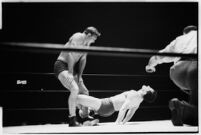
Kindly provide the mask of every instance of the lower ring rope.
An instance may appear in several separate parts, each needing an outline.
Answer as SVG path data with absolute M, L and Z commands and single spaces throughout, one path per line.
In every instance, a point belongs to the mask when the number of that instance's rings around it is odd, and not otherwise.
M 65 46 L 61 44 L 43 43 L 28 43 L 10 42 L 3 42 L 5 43 L 0 43 L 3 48 L 4 49 L 9 50 L 13 50 L 13 49 L 21 51 L 38 52 L 50 52 L 54 53 L 62 51 L 75 52 L 80 52 L 87 53 L 95 55 L 113 56 L 128 57 L 149 57 L 155 55 L 161 56 L 176 57 L 188 58 L 196 60 L 198 59 L 198 54 L 191 54 L 173 53 L 161 53 L 157 51 L 159 50 L 141 49 L 133 49 L 127 48 L 109 47 L 91 47 L 87 48 L 83 47 L 67 47 L 69 48 L 63 47 Z

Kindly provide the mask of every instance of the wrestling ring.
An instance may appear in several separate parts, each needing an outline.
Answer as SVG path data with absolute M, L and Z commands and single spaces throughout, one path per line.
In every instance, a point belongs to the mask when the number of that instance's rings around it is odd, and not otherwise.
M 146 104 L 142 104 L 142 106 L 134 116 L 132 116 L 136 118 L 130 120 L 131 121 L 124 125 L 116 125 L 112 122 L 115 116 L 109 120 L 102 121 L 96 126 L 68 127 L 68 123 L 63 123 L 39 122 L 35 124 L 29 124 L 27 123 L 19 125 L 2 126 L 5 124 L 2 122 L 6 121 L 3 117 L 4 115 L 11 116 L 5 113 L 10 112 L 15 112 L 22 113 L 23 110 L 25 113 L 36 112 L 35 114 L 39 114 L 45 117 L 45 113 L 49 111 L 54 111 L 56 115 L 59 115 L 58 111 L 66 111 L 67 113 L 68 108 L 56 107 L 58 108 L 48 107 L 44 107 L 39 103 L 35 103 L 35 107 L 25 108 L 27 107 L 22 108 L 2 107 L 0 113 L 1 117 L 1 131 L 4 135 L 31 134 L 73 134 L 156 134 L 163 133 L 161 134 L 178 133 L 198 133 L 200 127 L 187 125 L 181 126 L 174 126 L 171 121 L 169 116 L 168 107 L 166 101 L 170 99 L 173 92 L 175 96 L 180 96 L 181 93 L 177 93 L 173 90 L 169 92 L 169 89 L 178 89 L 172 85 L 172 83 L 167 76 L 147 75 L 129 75 L 107 74 L 84 74 L 83 76 L 90 80 L 97 81 L 101 82 L 101 80 L 109 81 L 114 80 L 115 84 L 119 82 L 119 86 L 122 85 L 128 85 L 121 81 L 125 79 L 127 83 L 131 83 L 133 85 L 140 81 L 149 83 L 155 85 L 159 85 L 161 88 L 159 94 L 161 95 L 153 105 L 149 106 Z M 163 56 L 176 57 L 180 57 L 198 61 L 197 60 L 199 55 L 195 54 L 163 53 L 158 53 L 158 50 L 138 49 L 121 48 L 109 47 L 101 47 L 79 48 L 78 47 L 64 48 L 62 44 L 39 43 L 26 43 L 7 42 L 1 43 L 2 51 L 25 51 L 33 53 L 57 53 L 61 51 L 76 52 L 88 53 L 90 55 L 108 56 L 115 57 L 149 57 L 154 55 Z M 20 86 L 15 90 L 5 90 L 0 94 L 4 95 L 12 93 L 14 97 L 15 96 L 22 94 L 26 96 L 31 93 L 43 95 L 39 98 L 43 98 L 45 94 L 49 94 L 53 97 L 58 95 L 56 93 L 61 94 L 66 93 L 66 90 L 59 89 L 55 90 L 54 88 L 50 89 L 43 89 L 36 87 L 36 89 L 32 89 L 26 90 L 30 87 L 26 87 L 26 78 L 40 78 L 42 75 L 43 81 L 48 79 L 53 80 L 53 73 L 18 73 L 14 74 L 9 72 L 9 76 L 11 80 L 16 81 L 17 76 L 23 76 L 24 80 L 18 80 Z M 115 93 L 119 93 L 123 91 L 123 89 L 117 90 L 111 90 L 111 88 L 101 88 L 110 90 L 105 90 L 98 89 L 90 90 L 89 88 L 90 95 L 95 96 L 99 95 L 101 97 L 111 95 Z M 164 83 L 171 87 L 165 88 L 162 84 Z M 11 121 L 16 116 L 12 116 L 9 120 Z M 34 82 L 39 84 L 41 80 Z M 6 72 L 2 77 L 7 76 Z M 148 112 L 151 116 L 146 116 Z M 139 117 L 144 117 L 143 119 Z

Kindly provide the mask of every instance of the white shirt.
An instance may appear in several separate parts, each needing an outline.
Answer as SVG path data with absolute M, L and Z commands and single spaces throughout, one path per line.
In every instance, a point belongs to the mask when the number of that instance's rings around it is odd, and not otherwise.
M 161 52 L 169 52 L 176 53 L 191 54 L 189 53 L 196 54 L 197 52 L 197 31 L 190 31 L 189 33 L 182 35 L 178 37 L 174 40 L 167 46 L 162 50 L 158 51 Z M 159 58 L 156 59 L 157 64 L 173 62 L 175 63 L 181 59 L 181 57 L 169 57 L 159 56 L 155 56 Z
M 133 90 L 129 90 L 131 91 L 125 92 L 119 95 L 123 97 L 124 95 L 124 101 L 123 103 L 120 99 L 121 103 L 117 98 L 119 96 L 116 96 L 112 98 L 111 98 L 113 102 L 114 107 L 118 105 L 119 109 L 118 107 L 119 111 L 118 116 L 116 120 L 116 123 L 119 124 L 121 123 L 124 124 L 131 119 L 134 114 L 139 107 L 142 101 L 143 101 L 143 97 L 142 96 L 139 92 Z M 115 99 L 117 100 L 114 100 Z M 114 102 L 115 101 L 117 102 Z
M 143 100 L 142 96 L 141 95 L 140 96 L 138 92 L 134 90 L 130 90 L 130 91 L 125 92 L 121 94 L 114 96 L 110 98 L 112 100 L 114 107 L 115 110 L 117 111 L 121 109 L 123 104 L 128 104 L 126 105 L 127 109 L 134 108 L 132 107 L 138 108 L 141 103 Z

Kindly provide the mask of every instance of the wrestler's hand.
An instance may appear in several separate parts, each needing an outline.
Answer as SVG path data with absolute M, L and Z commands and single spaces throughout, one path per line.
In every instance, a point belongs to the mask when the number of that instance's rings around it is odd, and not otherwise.
M 78 82 L 78 86 L 80 90 L 80 94 L 90 95 L 89 94 L 89 92 L 86 86 L 85 85 L 83 80 L 82 80 Z
M 78 85 L 81 90 L 86 90 L 87 89 L 84 84 L 83 80 L 82 80 L 78 82 Z
M 156 70 L 154 66 L 149 66 L 148 64 L 145 68 L 146 72 L 151 73 L 155 72 Z
M 82 77 L 77 77 L 79 83 L 83 83 L 83 81 Z

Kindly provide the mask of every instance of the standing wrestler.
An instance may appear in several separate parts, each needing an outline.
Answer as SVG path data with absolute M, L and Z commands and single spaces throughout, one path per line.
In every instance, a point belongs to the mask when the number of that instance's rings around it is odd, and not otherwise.
M 180 126 L 184 124 L 182 123 L 193 125 L 197 125 L 198 123 L 198 91 L 198 71 L 197 66 L 198 68 L 197 61 L 195 60 L 190 59 L 186 59 L 179 57 L 172 57 L 156 56 L 152 56 L 149 61 L 147 66 L 146 67 L 146 71 L 149 72 L 154 72 L 156 71 L 155 67 L 159 64 L 168 63 L 174 62 L 174 64 L 170 69 L 170 77 L 173 82 L 182 90 L 186 92 L 190 91 L 190 99 L 189 103 L 188 103 L 184 101 L 180 101 L 176 98 L 171 100 L 169 103 L 169 107 L 172 113 L 172 121 L 175 126 Z M 188 54 L 190 53 L 197 54 L 197 27 L 195 26 L 186 26 L 183 31 L 183 35 L 179 36 L 163 49 L 158 52 L 163 52 L 182 53 Z
M 124 124 L 130 120 L 136 111 L 139 107 L 142 102 L 145 101 L 151 103 L 155 100 L 157 96 L 157 92 L 155 90 L 148 86 L 144 86 L 143 84 L 142 88 L 137 91 L 133 90 L 126 91 L 120 94 L 110 97 L 101 99 L 90 96 L 84 95 L 78 95 L 77 102 L 77 106 L 82 105 L 82 106 L 86 106 L 90 108 L 95 111 L 98 115 L 105 117 L 108 117 L 112 115 L 115 111 L 119 111 L 118 116 L 116 120 L 116 124 Z M 82 114 L 82 111 L 80 111 L 80 114 Z
M 78 94 L 82 94 L 89 95 L 88 89 L 85 86 L 82 77 L 83 72 L 86 64 L 87 54 L 87 53 L 68 52 L 62 51 L 58 57 L 54 65 L 54 72 L 59 81 L 61 82 L 64 87 L 70 91 L 70 94 L 68 99 L 69 117 L 69 126 L 79 126 L 79 124 L 76 117 L 76 104 L 77 96 Z M 84 47 L 88 48 L 93 43 L 94 43 L 97 38 L 100 34 L 96 28 L 94 27 L 87 27 L 82 34 L 79 32 L 72 35 L 69 40 L 65 45 L 66 48 L 71 47 Z M 83 108 L 84 113 L 83 117 L 88 118 L 88 108 Z

